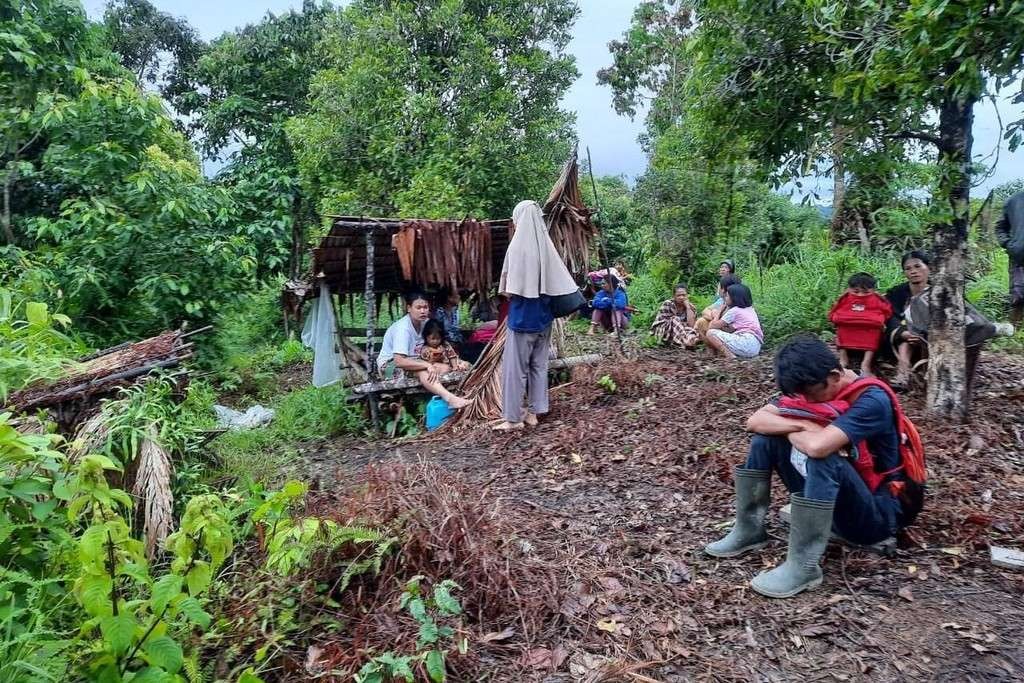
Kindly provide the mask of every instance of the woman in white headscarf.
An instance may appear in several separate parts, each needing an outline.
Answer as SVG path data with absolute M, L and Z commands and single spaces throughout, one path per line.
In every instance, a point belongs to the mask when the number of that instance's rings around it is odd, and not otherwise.
M 506 253 L 500 279 L 499 292 L 509 297 L 510 302 L 506 324 L 507 330 L 502 362 L 503 422 L 494 429 L 505 431 L 537 425 L 539 416 L 548 412 L 548 368 L 550 348 L 550 330 L 553 319 L 548 298 L 577 292 L 578 288 L 550 239 L 541 209 L 535 201 L 521 201 L 515 208 L 512 219 L 514 233 Z M 523 414 L 524 393 L 528 401 L 528 410 Z

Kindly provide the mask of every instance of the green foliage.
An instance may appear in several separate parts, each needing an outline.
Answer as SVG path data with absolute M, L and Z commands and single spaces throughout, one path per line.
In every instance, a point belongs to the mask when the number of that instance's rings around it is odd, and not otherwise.
M 320 388 L 308 386 L 278 397 L 270 405 L 277 411 L 272 422 L 264 427 L 231 431 L 217 438 L 210 446 L 219 464 L 221 472 L 232 481 L 237 480 L 262 483 L 276 483 L 282 472 L 297 455 L 293 443 L 345 434 L 356 434 L 364 432 L 367 426 L 359 406 L 347 402 L 347 391 L 338 384 Z
M 140 84 L 144 82 L 158 85 L 161 94 L 168 99 L 190 88 L 186 75 L 200 54 L 202 43 L 197 32 L 186 20 L 158 10 L 147 0 L 110 0 L 105 7 L 103 23 L 111 49 L 119 56 L 121 64 L 133 73 Z
M 416 668 L 421 665 L 432 682 L 441 683 L 447 680 L 446 667 L 446 653 L 454 643 L 460 653 L 465 654 L 468 648 L 468 641 L 464 638 L 457 638 L 455 629 L 444 622 L 462 615 L 461 603 L 451 593 L 460 587 L 449 579 L 434 584 L 432 593 L 425 593 L 420 585 L 425 577 L 417 576 L 408 581 L 401 596 L 399 606 L 407 611 L 419 625 L 419 634 L 416 653 L 412 655 L 398 655 L 390 651 L 376 656 L 364 665 L 355 677 L 356 683 L 385 683 L 402 680 L 409 682 L 414 681 Z
M 286 124 L 289 137 L 297 155 L 304 185 L 322 198 L 319 209 L 326 213 L 395 212 L 406 215 L 506 215 L 521 197 L 543 197 L 568 151 L 570 116 L 558 108 L 559 98 L 577 75 L 572 58 L 564 53 L 578 8 L 567 0 L 490 0 L 474 3 L 357 0 L 333 14 L 319 48 L 325 56 L 325 68 L 316 75 L 310 87 L 310 111 Z
M 46 303 L 25 300 L 16 292 L 0 288 L 0 402 L 5 401 L 9 393 L 37 380 L 51 380 L 59 377 L 72 356 L 81 351 L 81 347 L 59 329 L 70 325 L 70 319 L 65 315 L 51 313 Z
M 617 385 L 610 375 L 605 374 L 597 380 L 597 385 L 605 391 L 609 395 L 617 393 Z

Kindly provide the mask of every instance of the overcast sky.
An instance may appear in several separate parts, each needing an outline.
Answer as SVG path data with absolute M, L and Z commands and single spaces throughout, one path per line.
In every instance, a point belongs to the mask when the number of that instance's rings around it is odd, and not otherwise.
M 596 85 L 596 71 L 610 64 L 607 43 L 621 37 L 639 0 L 578 0 L 582 13 L 574 29 L 574 37 L 568 49 L 576 58 L 581 77 L 566 94 L 562 106 L 576 113 L 581 148 L 590 147 L 596 173 L 634 177 L 643 172 L 647 161 L 636 140 L 643 128 L 641 120 L 631 121 L 614 113 L 608 88 Z M 279 13 L 291 7 L 300 8 L 302 0 L 151 0 L 158 8 L 186 18 L 205 39 L 212 39 L 231 29 L 258 21 L 269 11 Z M 979 182 L 973 193 L 982 196 L 993 186 L 1024 176 L 1024 148 L 1011 155 L 999 136 L 999 125 L 995 107 L 987 102 L 976 109 L 975 134 L 975 158 L 995 167 L 992 176 Z M 1024 117 L 1024 106 L 1010 104 L 1008 96 L 998 106 L 1003 122 Z M 84 4 L 91 18 L 100 18 L 106 0 L 85 0 Z M 823 178 L 817 183 L 822 196 L 830 195 L 831 179 Z

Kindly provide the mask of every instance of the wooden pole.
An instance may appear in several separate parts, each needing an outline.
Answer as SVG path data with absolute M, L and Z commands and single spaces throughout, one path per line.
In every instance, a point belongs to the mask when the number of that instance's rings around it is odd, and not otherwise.
M 374 329 L 377 323 L 375 288 L 375 252 L 374 229 L 370 228 L 366 233 L 366 265 L 365 288 L 366 324 L 366 336 L 365 345 L 367 375 L 372 381 L 378 378 L 374 348 Z M 372 425 L 375 430 L 380 430 L 380 415 L 379 406 L 376 396 L 371 395 L 368 400 Z
M 591 154 L 587 146 L 588 170 L 593 190 L 596 210 L 595 215 L 599 218 L 601 209 L 595 180 L 593 172 Z M 605 243 L 603 232 L 598 224 L 599 248 L 601 253 L 601 257 L 604 262 L 607 277 L 611 275 L 610 268 L 610 263 Z M 619 352 L 622 353 L 623 349 L 622 335 L 621 330 L 616 324 L 615 320 L 614 293 L 611 311 L 611 321 L 618 344 Z

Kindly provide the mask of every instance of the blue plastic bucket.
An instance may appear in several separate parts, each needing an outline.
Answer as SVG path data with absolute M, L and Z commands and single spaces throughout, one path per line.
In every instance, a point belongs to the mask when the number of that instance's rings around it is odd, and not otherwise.
M 434 396 L 428 402 L 425 411 L 425 423 L 428 431 L 432 431 L 440 427 L 455 412 L 440 396 Z

